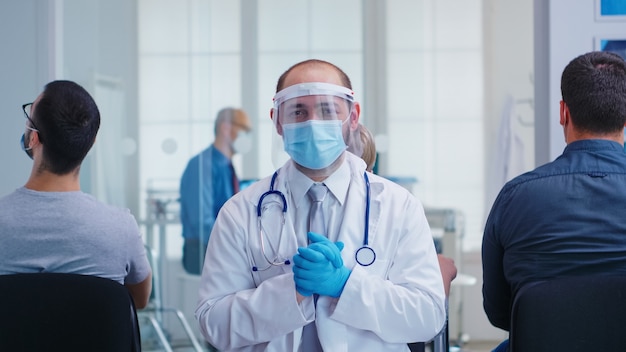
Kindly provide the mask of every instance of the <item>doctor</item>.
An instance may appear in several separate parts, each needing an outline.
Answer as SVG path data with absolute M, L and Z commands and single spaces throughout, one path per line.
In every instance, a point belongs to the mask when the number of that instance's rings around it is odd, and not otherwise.
M 274 175 L 252 185 L 232 198 L 222 207 L 212 231 L 202 275 L 196 316 L 202 333 L 209 343 L 222 351 L 408 351 L 407 342 L 428 341 L 442 329 L 446 317 L 444 288 L 432 237 L 421 203 L 403 188 L 371 173 L 365 174 L 366 166 L 362 159 L 346 151 L 346 141 L 358 137 L 360 106 L 354 99 L 349 78 L 341 69 L 328 62 L 308 59 L 291 67 L 279 79 L 270 116 L 290 158 Z M 322 206 L 326 233 L 309 233 L 309 212 L 311 205 L 307 193 L 313 184 L 323 184 L 328 190 Z

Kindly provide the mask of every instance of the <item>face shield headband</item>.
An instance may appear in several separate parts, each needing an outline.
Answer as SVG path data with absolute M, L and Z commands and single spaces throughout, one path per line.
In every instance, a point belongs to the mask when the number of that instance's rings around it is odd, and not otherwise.
M 274 122 L 278 124 L 279 116 L 278 116 L 281 104 L 291 99 L 306 96 L 333 96 L 341 98 L 348 102 L 351 107 L 354 102 L 354 93 L 351 89 L 341 86 L 333 84 L 320 82 L 308 82 L 306 83 L 302 83 L 290 86 L 278 92 L 273 98 L 275 115 Z

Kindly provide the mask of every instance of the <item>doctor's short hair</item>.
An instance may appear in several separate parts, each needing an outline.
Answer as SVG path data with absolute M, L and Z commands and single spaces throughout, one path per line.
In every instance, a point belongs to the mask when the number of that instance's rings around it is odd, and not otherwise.
M 315 59 L 310 59 L 295 64 L 288 69 L 279 77 L 276 88 L 276 93 L 280 91 L 285 88 L 284 85 L 286 78 L 294 69 L 305 66 L 316 67 L 321 67 L 325 66 L 334 70 L 338 74 L 343 86 L 347 88 L 352 89 L 352 85 L 350 79 L 346 73 L 341 69 L 337 66 L 329 62 L 321 60 Z
M 580 130 L 598 134 L 613 133 L 623 130 L 626 122 L 626 63 L 623 58 L 616 54 L 609 52 L 596 51 L 581 55 L 572 60 L 564 69 L 561 79 L 561 91 L 563 100 L 569 109 L 574 126 Z
M 43 149 L 44 164 L 47 170 L 55 174 L 62 175 L 70 173 L 78 168 L 93 145 L 100 126 L 100 113 L 94 100 L 84 88 L 75 82 L 64 80 L 57 80 L 49 83 L 45 86 L 40 98 L 33 110 L 31 118 L 39 130 L 39 136 Z

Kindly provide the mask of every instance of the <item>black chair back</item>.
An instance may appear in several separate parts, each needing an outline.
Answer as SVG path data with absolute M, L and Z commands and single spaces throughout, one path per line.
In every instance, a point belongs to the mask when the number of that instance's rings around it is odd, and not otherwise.
M 626 276 L 583 276 L 557 279 L 530 284 L 520 289 L 513 303 L 510 337 L 510 352 L 554 352 L 565 351 L 569 352 L 610 351 L 626 351 Z
M 105 351 L 110 352 L 141 351 L 140 332 L 134 302 L 126 287 L 112 280 L 93 276 L 57 273 L 0 275 L 0 351 Z

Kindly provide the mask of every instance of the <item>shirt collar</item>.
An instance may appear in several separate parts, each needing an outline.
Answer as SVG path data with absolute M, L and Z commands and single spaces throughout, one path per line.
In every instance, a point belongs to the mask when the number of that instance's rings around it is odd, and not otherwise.
M 345 201 L 350 182 L 350 168 L 347 161 L 345 159 L 336 171 L 323 181 L 322 183 L 326 185 L 330 192 L 339 203 L 343 205 Z M 296 207 L 299 207 L 310 187 L 313 185 L 314 181 L 312 180 L 297 169 L 290 159 L 290 165 L 286 169 L 286 175 L 289 185 L 289 190 Z
M 583 139 L 585 140 L 580 140 L 569 143 L 565 148 L 564 153 L 567 152 L 582 150 L 586 151 L 599 150 L 610 150 L 614 151 L 623 152 L 625 148 L 624 146 L 614 141 L 601 139 Z

